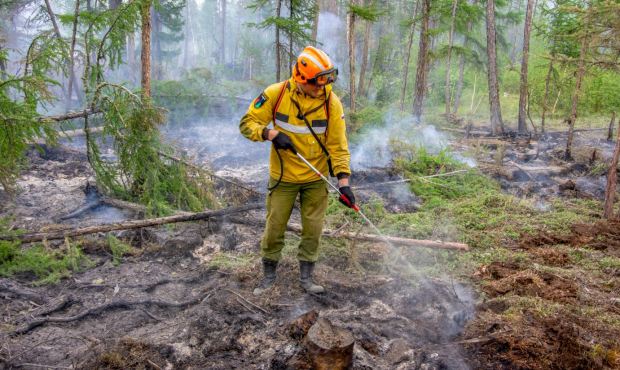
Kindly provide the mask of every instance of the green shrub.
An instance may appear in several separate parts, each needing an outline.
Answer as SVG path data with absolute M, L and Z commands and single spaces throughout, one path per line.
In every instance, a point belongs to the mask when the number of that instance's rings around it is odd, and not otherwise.
M 112 234 L 107 234 L 107 238 L 108 246 L 112 254 L 113 262 L 114 265 L 117 266 L 120 264 L 123 256 L 132 252 L 133 248 L 129 245 L 121 241 Z

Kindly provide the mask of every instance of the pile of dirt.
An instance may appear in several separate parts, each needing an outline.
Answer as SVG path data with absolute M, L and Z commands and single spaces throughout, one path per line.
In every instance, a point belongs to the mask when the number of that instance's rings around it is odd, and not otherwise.
M 572 226 L 571 231 L 568 235 L 562 235 L 552 234 L 544 231 L 531 235 L 523 235 L 518 246 L 527 250 L 562 244 L 567 245 L 577 248 L 589 248 L 605 252 L 606 255 L 620 257 L 620 220 L 601 220 L 594 223 L 580 223 Z
M 599 329 L 592 333 L 594 323 L 585 318 L 566 312 L 561 315 L 544 316 L 526 309 L 523 314 L 510 319 L 490 311 L 479 314 L 483 319 L 477 320 L 468 326 L 464 335 L 473 339 L 466 341 L 465 346 L 468 350 L 472 367 L 478 369 L 607 369 L 617 368 L 620 351 L 617 343 L 610 342 L 605 346 L 593 347 L 592 342 L 600 333 Z
M 574 302 L 577 298 L 578 289 L 575 283 L 565 278 L 547 272 L 537 271 L 530 269 L 526 269 L 514 263 L 494 262 L 489 265 L 483 266 L 477 273 L 478 277 L 488 278 L 482 288 L 485 293 L 492 298 L 509 294 L 515 294 L 521 296 L 539 297 L 553 301 L 562 302 Z

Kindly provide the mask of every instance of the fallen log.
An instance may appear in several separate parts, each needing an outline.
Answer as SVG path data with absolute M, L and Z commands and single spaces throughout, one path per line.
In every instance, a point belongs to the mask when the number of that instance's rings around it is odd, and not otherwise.
M 173 223 L 203 220 L 211 218 L 219 217 L 234 213 L 243 212 L 264 207 L 264 203 L 254 203 L 243 206 L 233 207 L 215 211 L 209 211 L 177 215 L 150 219 L 126 221 L 118 223 L 98 225 L 75 229 L 46 232 L 39 232 L 14 236 L 0 236 L 0 240 L 18 240 L 24 243 L 38 242 L 45 240 L 56 240 L 95 233 L 134 229 Z
M 396 246 L 421 247 L 428 248 L 468 251 L 469 249 L 468 244 L 453 242 L 448 242 L 437 240 L 426 240 L 387 236 L 381 236 L 373 234 L 365 234 L 341 231 L 336 231 L 325 229 L 322 234 L 323 237 L 344 238 L 355 240 L 377 243 L 389 243 Z M 266 221 L 253 218 L 248 218 L 229 216 L 225 220 L 235 223 L 259 227 L 263 227 Z M 290 223 L 287 226 L 287 230 L 300 234 L 302 230 L 301 225 Z

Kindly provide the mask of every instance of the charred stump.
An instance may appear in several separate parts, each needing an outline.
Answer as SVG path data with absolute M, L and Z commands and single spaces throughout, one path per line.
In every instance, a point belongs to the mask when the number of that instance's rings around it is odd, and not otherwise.
M 310 329 L 306 337 L 305 344 L 308 356 L 315 370 L 335 370 L 348 369 L 352 368 L 354 341 L 353 335 L 348 330 L 335 326 L 328 320 L 324 318 L 319 318 L 315 324 Z

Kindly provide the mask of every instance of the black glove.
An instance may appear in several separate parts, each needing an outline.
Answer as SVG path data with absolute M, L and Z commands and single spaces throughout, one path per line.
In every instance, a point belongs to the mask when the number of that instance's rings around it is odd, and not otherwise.
M 347 207 L 355 209 L 355 197 L 350 187 L 351 186 L 343 186 L 339 188 L 341 195 L 338 200 Z
M 272 142 L 275 148 L 278 149 L 282 149 L 286 150 L 287 149 L 291 150 L 294 154 L 298 154 L 289 136 L 282 132 L 280 132 L 273 138 Z

